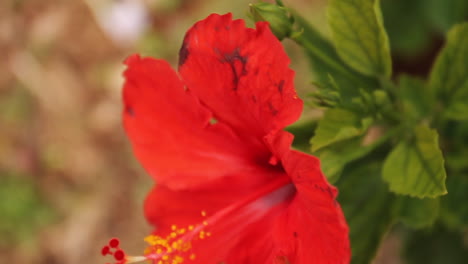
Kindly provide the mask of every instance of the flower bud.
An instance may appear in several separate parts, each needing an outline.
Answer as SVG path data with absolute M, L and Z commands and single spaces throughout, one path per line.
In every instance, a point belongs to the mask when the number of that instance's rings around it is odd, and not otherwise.
M 289 15 L 288 11 L 284 7 L 273 4 L 267 3 L 263 3 L 250 4 L 250 10 L 252 17 L 255 22 L 261 21 L 265 21 L 269 22 L 270 28 L 277 38 L 280 40 L 290 36 L 293 30 L 293 19 Z

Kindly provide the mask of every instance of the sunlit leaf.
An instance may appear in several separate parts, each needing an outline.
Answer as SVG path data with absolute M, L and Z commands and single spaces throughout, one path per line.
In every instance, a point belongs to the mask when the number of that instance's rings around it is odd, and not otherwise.
M 389 43 L 388 38 L 383 25 L 383 21 L 378 0 L 330 0 L 328 11 L 328 20 L 331 28 L 335 46 L 340 57 L 350 66 L 354 69 L 364 74 L 372 76 L 391 76 L 391 61 Z
M 351 100 L 359 95 L 359 89 L 371 90 L 378 86 L 377 80 L 359 73 L 348 66 L 338 55 L 332 43 L 302 17 L 298 13 L 293 13 L 297 27 L 302 33 L 292 39 L 302 46 L 312 67 L 314 74 L 313 80 L 319 90 L 313 95 L 319 100 L 319 105 L 322 100 L 327 100 L 331 98 L 332 103 L 349 104 Z
M 441 103 L 445 105 L 446 116 L 453 119 L 468 120 L 468 23 L 463 23 L 456 26 L 449 31 L 447 39 L 447 43 L 439 55 L 431 72 L 430 77 L 430 84 L 432 91 L 440 98 Z
M 372 122 L 372 119 L 368 118 L 363 119 L 353 112 L 346 110 L 336 108 L 338 109 L 331 109 L 327 110 L 322 120 L 320 121 L 314 137 L 311 139 L 312 151 L 316 151 L 326 146 L 336 142 L 344 140 L 361 135 L 365 132 Z
M 378 147 L 388 140 L 391 134 L 392 133 L 385 133 L 371 143 L 365 142 L 367 136 L 363 136 L 339 142 L 326 147 L 315 153 L 321 160 L 321 168 L 331 184 L 335 183 L 339 178 L 343 170 L 348 163 L 358 160 L 368 155 Z
M 408 140 L 403 140 L 394 148 L 386 159 L 384 163 L 382 176 L 385 181 L 389 183 L 390 190 L 396 193 L 422 198 L 427 197 L 436 197 L 447 193 L 445 185 L 446 174 L 444 166 L 444 160 L 438 144 L 438 135 L 436 131 L 432 130 L 427 125 L 420 125 L 413 130 L 414 136 Z

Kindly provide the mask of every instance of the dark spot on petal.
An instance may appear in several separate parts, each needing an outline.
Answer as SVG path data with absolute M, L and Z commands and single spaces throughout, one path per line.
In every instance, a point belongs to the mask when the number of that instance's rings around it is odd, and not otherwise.
M 214 51 L 216 55 L 221 56 L 222 56 L 220 50 L 216 47 L 214 47 L 213 50 Z
M 231 29 L 229 25 L 226 25 L 225 28 L 226 30 L 230 30 Z
M 271 102 L 268 102 L 268 106 L 269 106 L 271 112 L 274 116 L 277 115 L 278 111 L 276 108 L 275 109 Z
M 129 106 L 128 105 L 125 109 L 126 112 L 129 116 L 134 117 L 135 114 L 134 111 L 133 107 Z
M 257 99 L 255 95 L 252 96 L 252 101 L 255 103 L 257 103 Z
M 281 80 L 277 86 L 278 90 L 280 93 L 281 94 L 282 94 L 285 81 L 286 80 Z
M 297 238 L 298 236 L 298 234 L 295 230 L 293 233 L 293 236 Z
M 188 48 L 188 44 L 185 38 L 184 41 L 180 49 L 179 54 L 179 64 L 178 62 L 179 67 L 183 65 L 187 59 L 189 54 Z
M 231 53 L 225 54 L 222 57 L 221 62 L 224 63 L 228 63 L 233 73 L 233 90 L 237 90 L 238 86 L 239 79 L 243 76 L 247 74 L 246 67 L 246 65 L 248 61 L 248 57 L 240 55 L 240 50 L 241 49 L 237 48 Z M 237 61 L 241 62 L 242 66 L 242 68 L 240 72 L 238 72 L 235 63 Z M 220 51 L 215 49 L 215 53 L 219 54 L 221 56 Z

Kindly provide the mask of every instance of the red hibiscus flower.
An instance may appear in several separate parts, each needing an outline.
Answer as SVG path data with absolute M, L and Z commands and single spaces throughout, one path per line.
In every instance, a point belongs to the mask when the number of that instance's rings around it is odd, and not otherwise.
M 323 176 L 317 158 L 291 149 L 293 136 L 282 129 L 300 117 L 303 103 L 296 95 L 293 83 L 294 72 L 288 67 L 289 60 L 281 44 L 271 32 L 266 22 L 256 23 L 256 29 L 246 28 L 243 20 L 232 20 L 230 14 L 222 15 L 213 14 L 193 26 L 186 35 L 181 49 L 178 74 L 164 61 L 135 55 L 126 60 L 124 95 L 124 125 L 138 159 L 157 183 L 145 201 L 145 213 L 149 222 L 156 226 L 156 231 L 145 240 L 150 244 L 142 257 L 129 257 L 121 250 L 115 238 L 103 250 L 103 255 L 112 254 L 119 264 L 147 260 L 160 264 L 166 263 L 235 264 L 288 263 L 295 264 L 348 263 L 350 258 L 348 228 L 339 205 L 335 200 L 337 192 Z

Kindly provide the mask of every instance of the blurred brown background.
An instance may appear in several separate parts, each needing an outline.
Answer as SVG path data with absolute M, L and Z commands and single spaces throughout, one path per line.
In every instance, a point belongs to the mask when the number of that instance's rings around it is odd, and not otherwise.
M 0 0 L 0 263 L 58 263 L 65 264 L 104 263 L 111 260 L 100 257 L 100 250 L 110 237 L 118 236 L 129 253 L 141 254 L 144 247 L 143 239 L 151 230 L 143 218 L 142 203 L 152 183 L 133 157 L 121 125 L 121 109 L 122 61 L 133 52 L 166 59 L 175 64 L 184 33 L 194 22 L 214 13 L 232 12 L 236 18 L 246 18 L 249 1 L 212 0 Z M 316 23 L 324 23 L 323 1 L 285 1 L 308 15 Z M 300 52 L 292 43 L 286 43 L 298 74 L 297 85 L 310 87 L 311 76 L 306 76 L 308 70 Z

